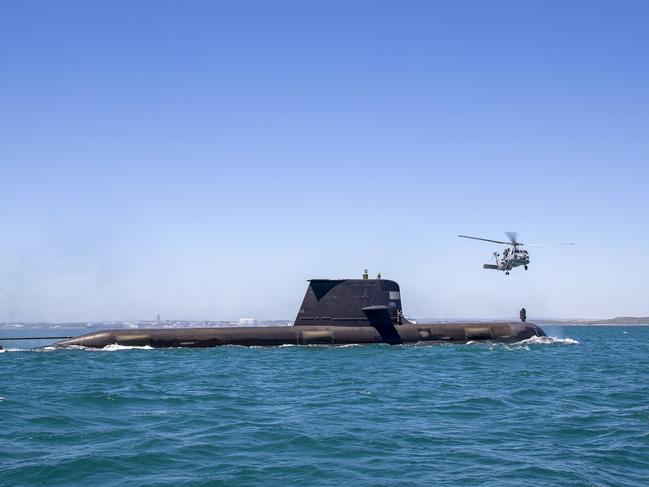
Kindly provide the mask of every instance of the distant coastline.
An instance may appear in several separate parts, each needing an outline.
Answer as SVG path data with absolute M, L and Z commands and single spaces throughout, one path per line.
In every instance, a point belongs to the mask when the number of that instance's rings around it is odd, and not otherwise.
M 62 323 L 44 322 L 0 322 L 0 329 L 42 329 L 46 328 L 57 329 L 84 329 L 88 330 L 109 328 L 122 329 L 145 328 L 177 328 L 196 327 L 200 328 L 215 327 L 250 326 L 251 325 L 242 325 L 239 321 L 177 320 L 165 320 L 160 322 L 148 320 L 134 320 L 130 321 L 103 321 Z M 597 319 L 589 319 L 577 318 L 573 319 L 541 318 L 530 317 L 528 321 L 543 325 L 586 326 L 592 325 L 613 326 L 649 325 L 649 316 L 642 317 L 620 316 L 615 318 Z M 444 323 L 467 322 L 518 321 L 518 318 L 511 317 L 502 319 L 450 318 L 409 318 L 413 321 Z M 254 326 L 290 326 L 294 322 L 290 320 L 254 320 Z
M 89 330 L 110 328 L 115 329 L 154 328 L 180 328 L 193 327 L 197 328 L 220 327 L 245 326 L 288 326 L 294 323 L 288 320 L 271 320 L 261 321 L 253 320 L 254 323 L 243 325 L 239 321 L 181 320 L 163 320 L 159 322 L 148 320 L 130 320 L 128 321 L 103 321 L 81 322 L 62 322 L 58 323 L 52 322 L 4 322 L 0 323 L 0 329 L 42 329 L 46 328 L 59 329 L 84 329 Z
M 567 319 L 559 318 L 552 318 L 530 317 L 527 321 L 543 325 L 554 325 L 577 326 L 600 325 L 618 326 L 641 325 L 649 325 L 649 317 L 642 317 L 620 316 L 620 317 L 597 319 L 571 318 Z M 489 319 L 491 320 L 470 318 L 446 319 L 427 318 L 426 321 L 438 322 L 442 323 L 446 322 L 477 321 L 481 322 L 494 321 L 498 320 Z M 502 321 L 518 321 L 518 318 L 512 317 L 502 319 Z
M 541 319 L 531 320 L 539 323 L 540 324 L 557 324 L 577 326 L 596 325 L 649 325 L 649 317 L 634 317 L 623 316 L 607 319 L 574 319 L 570 320 L 558 319 Z

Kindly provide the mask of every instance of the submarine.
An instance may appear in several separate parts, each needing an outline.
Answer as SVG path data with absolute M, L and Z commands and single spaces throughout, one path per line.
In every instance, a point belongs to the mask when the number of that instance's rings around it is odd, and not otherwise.
M 364 273 L 363 279 L 311 279 L 293 325 L 289 326 L 249 327 L 234 327 L 108 330 L 97 331 L 57 342 L 56 347 L 79 346 L 93 348 L 103 348 L 110 345 L 133 346 L 149 346 L 155 348 L 188 347 L 204 348 L 225 345 L 256 346 L 303 345 L 325 344 L 329 345 L 382 343 L 391 344 L 460 343 L 487 341 L 511 343 L 547 334 L 534 323 L 512 322 L 421 323 L 409 321 L 403 314 L 400 287 L 396 281 L 385 279 L 368 279 Z

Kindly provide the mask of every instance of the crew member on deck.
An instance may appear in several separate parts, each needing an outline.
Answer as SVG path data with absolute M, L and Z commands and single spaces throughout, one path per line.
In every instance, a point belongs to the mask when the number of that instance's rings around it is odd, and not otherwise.
M 526 309 L 523 307 L 520 311 L 519 313 L 520 319 L 522 322 L 526 322 Z

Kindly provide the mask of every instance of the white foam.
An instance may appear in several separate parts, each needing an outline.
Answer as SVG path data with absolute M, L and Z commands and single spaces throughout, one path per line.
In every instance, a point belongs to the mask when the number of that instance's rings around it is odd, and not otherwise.
M 106 346 L 99 350 L 107 351 L 111 351 L 130 350 L 134 349 L 145 350 L 151 350 L 154 348 L 153 347 L 146 345 L 148 346 L 128 346 L 115 344 L 111 344 Z
M 58 349 L 73 350 L 95 350 L 97 349 L 93 349 L 79 345 L 64 345 L 66 346 L 58 347 Z
M 577 345 L 581 344 L 578 341 L 571 338 L 562 338 L 547 336 L 534 336 L 532 337 L 515 343 L 512 345 L 558 345 L 556 344 L 565 345 Z
M 58 350 L 56 347 L 38 347 L 40 348 L 24 349 L 24 351 L 26 351 L 40 353 L 45 353 L 52 352 Z

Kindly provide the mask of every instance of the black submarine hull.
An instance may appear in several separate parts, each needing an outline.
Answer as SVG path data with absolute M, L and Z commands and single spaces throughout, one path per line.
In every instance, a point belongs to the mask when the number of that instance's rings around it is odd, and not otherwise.
M 464 323 L 414 323 L 403 317 L 400 290 L 396 281 L 377 279 L 347 279 L 339 280 L 315 279 L 310 282 L 293 326 L 153 329 L 107 330 L 95 332 L 59 342 L 57 346 L 80 346 L 94 348 L 103 348 L 110 345 L 135 346 L 148 346 L 156 348 L 181 347 L 193 347 L 204 348 L 224 345 L 263 346 L 326 344 L 360 344 L 383 343 L 393 344 L 436 343 L 464 343 L 475 341 L 516 342 L 545 334 L 541 328 L 531 323 L 492 322 Z
M 489 341 L 510 343 L 545 335 L 542 329 L 531 323 L 501 323 L 404 324 L 396 328 L 396 336 L 386 337 L 375 327 L 336 327 L 306 326 L 251 327 L 158 329 L 107 330 L 95 332 L 59 342 L 57 346 L 81 346 L 91 348 L 103 348 L 110 345 L 133 346 L 149 346 L 155 348 L 186 347 L 205 348 L 226 345 L 255 346 L 303 345 L 322 344 L 332 345 L 386 343 L 393 344 L 462 343 L 481 341 Z

